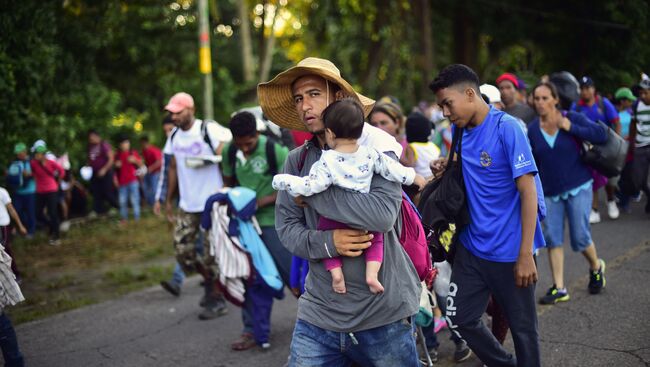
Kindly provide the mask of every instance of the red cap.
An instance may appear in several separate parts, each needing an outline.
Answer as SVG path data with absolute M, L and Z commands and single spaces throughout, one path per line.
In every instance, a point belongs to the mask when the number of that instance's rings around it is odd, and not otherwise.
M 515 87 L 515 88 L 519 89 L 519 86 L 518 79 L 515 74 L 509 73 L 504 73 L 496 79 L 496 81 L 497 87 L 500 82 L 505 81 L 510 81 Z
M 178 113 L 187 108 L 194 108 L 194 102 L 192 96 L 184 92 L 180 92 L 172 96 L 167 104 L 164 109 L 170 112 L 174 113 Z

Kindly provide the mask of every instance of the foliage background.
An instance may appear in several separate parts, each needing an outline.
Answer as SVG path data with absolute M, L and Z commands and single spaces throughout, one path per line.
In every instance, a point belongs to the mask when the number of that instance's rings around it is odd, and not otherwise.
M 650 3 L 646 0 L 561 1 L 469 0 L 302 0 L 210 0 L 210 20 L 216 120 L 224 123 L 236 108 L 256 103 L 255 86 L 261 80 L 266 80 L 307 55 L 329 58 L 340 68 L 343 76 L 367 96 L 396 95 L 407 109 L 421 99 L 432 99 L 425 86 L 439 69 L 450 63 L 459 62 L 472 66 L 484 81 L 491 82 L 503 71 L 516 72 L 531 86 L 542 74 L 565 69 L 577 75 L 591 74 L 602 93 L 612 93 L 617 87 L 637 83 L 641 71 L 649 72 Z M 86 131 L 93 127 L 109 138 L 121 132 L 150 135 L 155 143 L 163 144 L 160 124 L 166 99 L 179 89 L 195 95 L 200 118 L 203 103 L 198 68 L 197 12 L 196 0 L 26 0 L 1 3 L 0 32 L 0 130 L 4 141 L 0 149 L 0 166 L 4 167 L 12 158 L 12 147 L 18 140 L 29 144 L 42 137 L 56 154 L 70 152 L 75 169 L 85 163 Z

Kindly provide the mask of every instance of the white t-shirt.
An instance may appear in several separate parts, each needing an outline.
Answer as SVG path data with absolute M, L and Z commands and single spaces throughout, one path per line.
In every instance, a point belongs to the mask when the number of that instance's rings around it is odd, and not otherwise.
M 639 99 L 636 114 L 637 119 L 636 126 L 637 131 L 636 138 L 636 147 L 644 147 L 650 145 L 650 106 L 644 103 Z
M 164 154 L 171 154 L 175 157 L 180 197 L 179 206 L 184 212 L 195 213 L 203 212 L 206 199 L 222 188 L 223 184 L 221 172 L 216 164 L 207 165 L 196 168 L 187 167 L 186 158 L 193 157 L 214 155 L 209 146 L 205 141 L 201 133 L 202 120 L 196 119 L 190 129 L 186 131 L 179 129 L 170 135 L 163 150 Z M 207 134 L 214 148 L 217 149 L 220 144 L 232 140 L 232 136 L 229 130 L 214 122 L 210 122 L 207 126 Z
M 401 157 L 403 148 L 394 137 L 382 130 L 367 123 L 364 123 L 364 125 L 361 137 L 357 141 L 358 145 L 363 146 L 371 147 L 382 153 L 390 152 L 394 152 L 398 160 Z
M 9 194 L 6 189 L 0 187 L 0 226 L 5 226 L 9 225 L 10 221 L 10 217 L 7 209 L 7 205 L 12 202 Z
M 277 190 L 286 190 L 294 197 L 299 195 L 308 196 L 325 191 L 329 186 L 334 185 L 362 193 L 369 193 L 372 179 L 374 174 L 379 174 L 388 180 L 408 185 L 412 184 L 416 173 L 413 168 L 403 166 L 395 160 L 373 148 L 360 145 L 355 153 L 343 153 L 332 150 L 323 151 L 320 159 L 312 165 L 309 175 L 302 177 L 285 174 L 281 174 L 274 176 L 272 183 L 273 188 Z

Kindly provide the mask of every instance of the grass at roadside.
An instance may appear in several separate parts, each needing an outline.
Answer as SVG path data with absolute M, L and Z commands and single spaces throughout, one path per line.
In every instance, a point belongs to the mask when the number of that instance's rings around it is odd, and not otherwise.
M 21 285 L 26 301 L 6 310 L 15 324 L 35 320 L 65 311 L 117 297 L 126 293 L 153 285 L 170 276 L 173 268 L 174 251 L 171 245 L 171 228 L 164 220 L 151 215 L 146 215 L 137 223 L 131 222 L 121 228 L 115 219 L 101 218 L 74 226 L 62 238 L 62 244 L 56 247 L 48 245 L 46 236 L 41 232 L 32 239 L 15 237 L 12 246 L 15 258 L 22 277 Z

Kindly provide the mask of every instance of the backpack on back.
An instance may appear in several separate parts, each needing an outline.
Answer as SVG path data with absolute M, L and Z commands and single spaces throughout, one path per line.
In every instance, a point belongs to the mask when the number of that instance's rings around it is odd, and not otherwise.
M 27 184 L 27 180 L 23 177 L 24 167 L 22 161 L 16 160 L 10 166 L 7 173 L 6 179 L 6 183 L 8 187 L 11 191 L 15 191 L 24 188 Z

